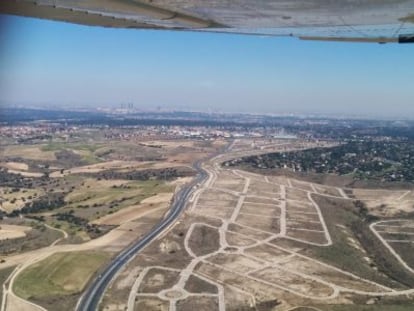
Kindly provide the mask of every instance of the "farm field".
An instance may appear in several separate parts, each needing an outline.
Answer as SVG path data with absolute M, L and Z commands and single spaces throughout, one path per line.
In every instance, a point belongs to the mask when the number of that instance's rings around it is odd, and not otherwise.
M 112 256 L 108 253 L 93 251 L 87 252 L 56 253 L 41 261 L 34 264 L 19 274 L 14 283 L 13 290 L 15 294 L 24 299 L 29 299 L 39 303 L 47 307 L 51 307 L 57 310 L 57 306 L 53 306 L 55 297 L 60 297 L 65 300 L 65 304 L 60 306 L 60 310 L 69 310 L 73 309 L 75 300 L 71 299 L 75 294 L 79 294 L 83 290 L 87 283 L 102 265 Z M 47 306 L 49 302 L 52 306 Z

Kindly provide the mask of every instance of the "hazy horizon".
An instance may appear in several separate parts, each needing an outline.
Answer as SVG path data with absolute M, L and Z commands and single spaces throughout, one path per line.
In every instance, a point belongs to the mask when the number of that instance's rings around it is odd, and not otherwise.
M 277 38 L 250 36 L 160 31 L 145 31 L 81 26 L 77 25 L 2 15 L 1 21 L 0 82 L 0 105 L 46 105 L 67 107 L 82 106 L 118 106 L 122 103 L 132 102 L 136 108 L 149 109 L 156 108 L 213 112 L 234 112 L 268 114 L 314 114 L 397 118 L 412 119 L 414 115 L 414 95 L 411 88 L 414 77 L 414 67 L 412 56 L 414 49 L 412 45 L 310 42 L 289 38 Z

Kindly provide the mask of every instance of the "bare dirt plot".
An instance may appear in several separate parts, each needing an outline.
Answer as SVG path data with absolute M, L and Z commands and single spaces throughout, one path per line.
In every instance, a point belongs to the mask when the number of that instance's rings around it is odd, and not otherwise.
M 162 300 L 156 297 L 140 297 L 136 299 L 134 307 L 134 310 L 139 311 L 143 310 L 160 311 L 168 311 L 169 309 L 169 302 L 167 301 Z
M 282 176 L 267 176 L 267 180 L 268 178 L 269 182 L 274 183 L 280 185 L 289 186 L 289 184 L 286 177 Z
M 243 181 L 233 180 L 227 180 L 221 179 L 220 181 L 216 180 L 213 185 L 215 188 L 231 190 L 231 191 L 242 192 L 244 187 L 244 183 Z
M 45 175 L 42 173 L 37 172 L 33 172 L 21 171 L 12 169 L 8 169 L 8 172 L 14 174 L 20 175 L 26 177 L 41 177 Z
M 326 297 L 330 296 L 333 292 L 332 288 L 326 285 L 315 280 L 308 279 L 287 271 L 274 267 L 270 268 L 266 268 L 260 271 L 253 273 L 252 276 L 262 279 L 269 282 L 283 287 L 305 295 L 319 297 Z
M 410 242 L 408 241 L 414 242 L 414 233 L 395 232 L 391 232 L 389 233 L 381 233 L 381 235 L 384 239 L 388 241 L 388 240 L 392 241 L 396 240 L 401 241 L 405 241 Z
M 208 262 L 218 265 L 235 272 L 243 274 L 253 270 L 261 267 L 262 263 L 258 261 L 246 257 L 242 255 L 236 254 L 227 254 L 219 253 L 219 254 L 212 256 L 207 259 Z
M 164 269 L 156 268 L 151 268 L 146 274 L 143 279 L 141 284 L 138 289 L 138 293 L 157 293 L 163 289 L 167 289 L 171 287 L 178 281 L 179 277 L 179 272 Z
M 255 243 L 255 241 L 245 236 L 233 233 L 227 231 L 226 234 L 226 239 L 227 243 L 231 246 L 247 246 L 251 245 Z
M 286 188 L 286 195 L 288 200 L 292 200 L 303 201 L 308 202 L 309 200 L 308 199 L 307 192 L 305 191 L 293 188 Z
M 218 298 L 216 297 L 191 297 L 191 296 L 183 300 L 179 300 L 177 303 L 176 308 L 177 311 L 192 311 L 196 310 L 201 311 L 210 311 L 219 310 L 218 307 Z
M 31 227 L 27 226 L 10 225 L 0 224 L 0 241 L 5 240 L 19 238 L 25 237 L 27 232 L 31 231 L 32 229 Z
M 217 229 L 208 226 L 202 225 L 195 225 L 191 234 L 188 242 L 189 246 L 193 253 L 199 256 L 205 255 L 214 252 L 218 250 L 220 246 L 219 239 L 219 233 Z
M 306 212 L 304 213 L 314 212 L 316 213 L 315 207 L 308 201 L 303 202 L 297 201 L 289 201 L 286 203 L 286 207 L 288 211 L 297 212 Z
M 310 211 L 305 213 L 300 211 L 294 211 L 288 210 L 287 213 L 287 219 L 291 220 L 304 221 L 304 222 L 309 221 L 314 222 L 318 222 L 320 221 L 319 216 L 316 212 Z
M 279 262 L 285 259 L 289 256 L 291 255 L 291 254 L 285 251 L 279 249 L 275 247 L 271 247 L 270 245 L 265 245 L 263 244 L 261 245 L 245 249 L 245 253 L 263 260 L 274 263 Z
M 199 200 L 204 200 L 213 201 L 218 200 L 231 201 L 235 201 L 237 200 L 237 196 L 233 195 L 232 194 L 217 190 L 206 190 L 201 193 Z
M 352 191 L 356 198 L 356 199 L 365 200 L 374 200 L 384 202 L 390 202 L 396 200 L 407 191 L 380 190 L 376 190 L 358 189 L 353 189 Z
M 255 215 L 255 214 L 259 216 L 279 217 L 280 215 L 280 209 L 277 205 L 271 206 L 272 205 L 254 204 L 244 203 L 240 209 L 240 213 L 252 214 Z
M 277 185 L 272 184 L 264 182 L 251 181 L 250 185 L 249 186 L 249 194 L 258 195 L 256 194 L 264 193 L 268 195 L 269 196 L 276 195 L 281 192 L 280 191 L 280 187 Z
M 234 223 L 230 223 L 228 227 L 228 231 L 230 231 L 244 235 L 252 239 L 257 240 L 262 240 L 268 238 L 271 234 L 272 233 L 268 233 L 257 230 L 254 230 L 254 228 L 243 226 Z
M 413 269 L 414 269 L 414 242 L 388 242 L 389 244 L 398 254 L 406 263 L 407 265 Z
M 217 294 L 218 292 L 217 286 L 198 277 L 193 275 L 191 275 L 187 281 L 186 284 L 184 288 L 190 293 L 204 293 Z
M 313 184 L 314 188 L 316 189 L 319 194 L 329 195 L 334 196 L 341 197 L 341 195 L 338 189 L 334 187 L 331 187 L 323 185 L 317 184 Z
M 268 232 L 272 234 L 278 234 L 280 231 L 280 221 L 278 218 L 274 218 L 258 216 L 251 215 L 239 214 L 235 222 L 249 227 Z
M 248 194 L 245 198 L 244 202 L 249 203 L 258 203 L 269 204 L 273 205 L 278 203 L 278 201 L 276 201 L 269 197 L 269 198 L 255 196 L 251 196 Z
M 293 187 L 301 190 L 308 191 L 313 191 L 313 189 L 310 184 L 311 183 L 303 182 L 293 179 L 290 180 Z
M 414 190 L 411 190 L 408 194 L 403 197 L 403 200 L 412 201 L 410 202 L 414 201 Z
M 215 205 L 209 205 L 197 204 L 195 211 L 212 217 L 219 218 L 230 219 L 231 216 L 233 212 L 235 205 L 233 202 L 225 201 L 218 201 L 220 202 L 215 202 Z
M 211 279 L 219 281 L 221 283 L 232 286 L 238 288 L 247 293 L 251 293 L 251 294 L 256 300 L 256 304 L 259 308 L 261 302 L 266 301 L 273 300 L 277 297 L 282 297 L 287 293 L 280 289 L 268 285 L 252 279 L 244 277 L 228 270 L 221 269 L 219 266 L 214 266 L 207 263 L 203 263 L 197 267 L 197 273 L 207 276 Z M 297 302 L 299 297 L 295 296 Z M 264 308 L 263 310 L 269 310 Z
M 399 201 L 384 199 L 384 201 L 377 200 L 365 201 L 364 202 L 366 206 L 370 212 L 376 215 L 382 216 L 389 217 L 395 216 L 402 212 L 407 213 L 414 212 L 414 201 Z
M 364 281 L 353 276 L 349 274 L 345 274 L 333 268 L 299 256 L 294 256 L 288 260 L 280 263 L 279 265 L 285 268 L 290 270 L 312 275 L 319 278 L 337 285 L 340 286 L 351 289 L 365 291 L 384 291 L 384 288 L 376 285 L 372 283 Z
M 314 243 L 322 244 L 327 242 L 324 232 L 305 231 L 296 229 L 297 228 L 287 228 L 287 232 L 286 235 L 293 238 Z
M 414 235 L 414 226 L 410 226 L 412 227 L 402 224 L 399 226 L 384 226 L 376 225 L 375 227 L 377 232 L 381 234 L 382 235 L 385 233 L 413 233 Z
M 304 220 L 292 219 L 288 219 L 287 218 L 286 223 L 287 228 L 297 228 L 313 230 L 317 230 L 322 231 L 324 230 L 320 222 L 311 222 Z
M 30 168 L 29 167 L 26 163 L 16 162 L 0 162 L 0 166 L 3 167 L 14 170 L 22 171 L 26 171 Z

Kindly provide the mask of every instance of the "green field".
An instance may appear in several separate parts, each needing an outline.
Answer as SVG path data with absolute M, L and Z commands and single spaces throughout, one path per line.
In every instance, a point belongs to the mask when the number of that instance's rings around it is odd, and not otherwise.
M 14 283 L 13 290 L 18 296 L 25 299 L 42 300 L 62 296 L 67 296 L 80 293 L 93 275 L 104 263 L 108 261 L 110 254 L 102 252 L 84 251 L 83 252 L 63 253 L 57 253 L 52 255 L 46 259 L 32 265 L 23 271 L 16 279 Z
M 0 304 L 1 306 L 3 295 L 3 286 L 2 286 L 9 276 L 13 271 L 15 268 L 15 266 L 11 267 L 5 268 L 4 269 L 0 269 Z

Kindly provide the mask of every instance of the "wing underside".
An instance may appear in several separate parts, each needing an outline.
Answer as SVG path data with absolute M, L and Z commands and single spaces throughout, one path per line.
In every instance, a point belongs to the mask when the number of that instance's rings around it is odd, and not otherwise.
M 0 13 L 41 18 L 93 26 L 146 29 L 184 30 L 276 36 L 290 36 L 313 40 L 371 42 L 385 43 L 390 42 L 412 42 L 414 38 L 414 0 L 255 0 L 139 0 L 44 0 L 30 1 L 26 0 L 2 0 L 0 4 Z

